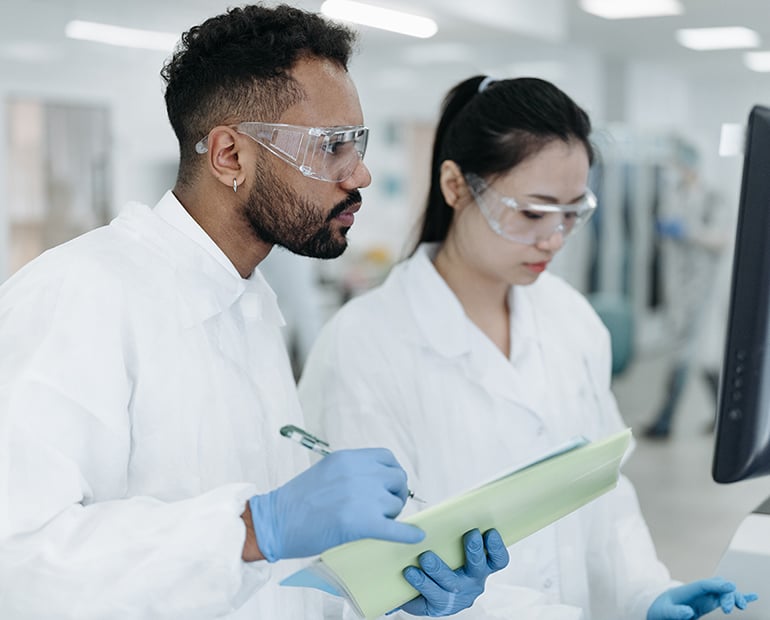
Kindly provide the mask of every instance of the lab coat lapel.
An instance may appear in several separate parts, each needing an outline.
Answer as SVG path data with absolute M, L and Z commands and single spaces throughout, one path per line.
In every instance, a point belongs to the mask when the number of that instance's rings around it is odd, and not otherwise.
M 244 288 L 241 295 L 237 300 L 241 307 L 242 314 L 247 321 L 254 320 L 260 320 L 272 325 L 279 327 L 285 326 L 286 322 L 278 306 L 277 297 L 275 293 L 259 270 L 257 268 L 248 279 L 243 280 Z
M 467 376 L 482 386 L 488 392 L 504 399 L 519 407 L 526 409 L 538 418 L 542 418 L 543 402 L 539 395 L 533 391 L 532 386 L 527 384 L 523 377 L 492 343 L 480 341 L 472 352 L 468 369 Z
M 229 259 L 177 200 L 173 193 L 168 191 L 154 209 L 154 225 L 158 234 L 154 242 L 176 267 L 176 277 L 180 302 L 179 310 L 185 327 L 192 327 L 236 305 L 244 321 L 259 320 L 279 327 L 286 324 L 277 306 L 276 296 L 257 268 L 248 279 L 242 278 Z
M 438 244 L 423 244 L 404 266 L 404 290 L 412 316 L 414 317 L 422 344 L 430 348 L 443 357 L 450 359 L 468 356 L 471 347 L 465 323 L 467 321 L 461 304 L 433 265 L 432 260 Z
M 209 264 L 209 268 L 219 271 L 215 276 L 205 271 L 179 273 L 179 280 L 185 284 L 179 288 L 179 296 L 188 309 L 189 328 L 209 321 L 208 330 L 213 340 L 212 344 L 220 350 L 221 354 L 236 366 L 239 370 L 249 372 L 267 344 L 267 340 L 277 340 L 284 346 L 279 330 L 285 323 L 278 307 L 275 294 L 257 269 L 248 279 L 233 277 L 220 269 L 216 264 Z M 196 294 L 203 286 L 209 290 L 205 298 L 196 303 Z
M 537 328 L 533 315 L 533 311 L 523 288 L 513 286 L 509 294 L 511 342 L 511 356 L 507 359 L 500 351 L 475 325 L 470 324 L 470 329 L 476 331 L 478 335 L 474 342 L 471 367 L 477 381 L 484 386 L 487 391 L 528 410 L 537 417 L 543 419 L 545 405 L 545 379 L 542 368 L 543 364 Z
M 437 248 L 436 244 L 423 244 L 408 264 L 405 272 L 406 284 L 405 289 L 411 311 L 426 345 L 440 355 L 456 364 L 467 378 L 480 386 L 487 392 L 501 397 L 539 417 L 542 405 L 538 396 L 523 380 L 522 376 L 513 365 L 475 325 L 468 319 L 460 302 L 433 266 L 432 258 Z
M 592 439 L 596 438 L 594 431 L 597 419 L 601 419 L 601 404 L 597 384 L 590 370 L 588 356 L 597 344 L 588 340 L 579 322 L 565 323 L 553 310 L 562 301 L 548 294 L 549 288 L 545 286 L 551 274 L 544 274 L 534 286 L 540 286 L 533 290 L 536 299 L 531 302 L 539 307 L 538 313 L 533 315 L 534 322 L 541 325 L 535 328 L 538 334 L 543 360 L 543 376 L 548 388 L 545 393 L 546 405 L 543 412 L 552 420 L 559 422 L 552 425 L 556 441 L 566 440 L 577 435 L 584 435 Z

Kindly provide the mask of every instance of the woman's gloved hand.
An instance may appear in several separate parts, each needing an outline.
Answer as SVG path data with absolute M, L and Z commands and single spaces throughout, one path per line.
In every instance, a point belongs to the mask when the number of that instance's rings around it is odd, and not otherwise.
M 415 543 L 424 539 L 424 532 L 415 526 L 393 520 L 401 511 L 406 500 L 408 491 L 406 474 L 389 450 L 378 448 L 335 451 L 281 487 L 269 493 L 252 497 L 249 502 L 257 543 L 262 554 L 268 561 L 316 555 L 331 547 L 362 538 L 374 538 L 404 543 Z
M 486 580 L 489 575 L 505 567 L 509 561 L 509 555 L 504 543 L 497 530 L 491 529 L 482 536 L 477 528 L 466 533 L 463 538 L 466 560 L 465 565 L 453 572 L 434 552 L 428 551 L 421 554 L 418 559 L 422 570 L 412 566 L 406 568 L 403 572 L 405 578 L 421 595 L 404 604 L 400 609 L 414 615 L 436 617 L 454 614 L 472 605 L 476 599 L 484 590 Z
M 743 594 L 737 591 L 735 584 L 720 578 L 714 578 L 697 581 L 667 590 L 656 599 L 650 607 L 647 614 L 647 620 L 686 620 L 698 618 L 720 607 L 725 614 L 731 613 L 734 608 L 745 609 L 748 603 L 757 599 L 757 594 Z

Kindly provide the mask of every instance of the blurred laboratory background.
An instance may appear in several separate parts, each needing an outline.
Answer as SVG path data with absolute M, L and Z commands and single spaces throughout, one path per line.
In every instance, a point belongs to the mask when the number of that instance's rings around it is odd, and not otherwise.
M 733 237 L 741 178 L 743 129 L 751 106 L 770 103 L 770 14 L 766 3 L 748 0 L 365 0 L 367 5 L 418 16 L 414 25 L 381 13 L 359 26 L 360 45 L 351 67 L 371 134 L 366 160 L 373 177 L 343 257 L 333 262 L 309 261 L 276 249 L 263 266 L 275 287 L 288 322 L 287 339 L 297 372 L 319 326 L 341 303 L 381 281 L 406 250 L 425 197 L 433 129 L 443 94 L 460 79 L 481 73 L 497 77 L 538 76 L 556 83 L 589 112 L 599 156 L 590 179 L 601 206 L 587 229 L 571 240 L 552 268 L 587 296 L 612 331 L 614 386 L 620 407 L 638 442 L 626 470 L 634 482 L 661 556 L 678 579 L 690 580 L 711 574 L 741 519 L 770 494 L 770 479 L 721 486 L 711 481 L 712 430 L 730 278 Z M 130 200 L 154 204 L 175 181 L 177 143 L 166 119 L 159 70 L 182 30 L 230 7 L 223 0 L 0 0 L 0 282 L 47 248 L 109 221 Z M 350 20 L 350 2 L 327 0 L 323 11 Z M 321 0 L 304 0 L 288 3 L 312 11 L 322 10 Z

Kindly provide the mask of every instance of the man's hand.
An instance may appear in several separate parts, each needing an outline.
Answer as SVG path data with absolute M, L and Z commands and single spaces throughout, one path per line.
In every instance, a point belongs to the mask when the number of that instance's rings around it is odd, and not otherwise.
M 404 543 L 417 543 L 426 535 L 418 527 L 394 520 L 402 509 L 408 494 L 406 474 L 389 450 L 378 448 L 364 449 L 335 451 L 279 488 L 269 493 L 252 497 L 249 502 L 254 534 L 261 556 L 271 562 L 281 559 L 313 556 L 331 547 L 363 538 L 373 538 Z

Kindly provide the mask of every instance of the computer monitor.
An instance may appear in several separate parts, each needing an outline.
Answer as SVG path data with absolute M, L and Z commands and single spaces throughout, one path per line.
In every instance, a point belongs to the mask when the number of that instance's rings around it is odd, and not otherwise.
M 729 312 L 718 402 L 716 436 L 712 475 L 716 482 L 727 483 L 770 474 L 770 107 L 755 106 L 750 112 L 746 137 L 738 218 L 736 232 Z

